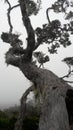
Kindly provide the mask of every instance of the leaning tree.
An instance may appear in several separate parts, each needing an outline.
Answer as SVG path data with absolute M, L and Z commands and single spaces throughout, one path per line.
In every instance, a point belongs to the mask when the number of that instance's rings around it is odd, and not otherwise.
M 48 22 L 42 25 L 42 27 L 38 27 L 34 30 L 31 23 L 30 18 L 31 14 L 37 15 L 40 9 L 40 7 L 42 2 L 43 1 L 39 0 L 35 3 L 34 1 L 30 0 L 19 0 L 17 5 L 13 6 L 12 7 L 9 1 L 10 0 L 5 0 L 5 1 L 9 6 L 7 14 L 9 26 L 10 27 L 9 32 L 2 32 L 1 37 L 2 41 L 10 44 L 10 48 L 9 49 L 6 53 L 5 58 L 7 65 L 12 65 L 19 68 L 22 72 L 26 78 L 32 81 L 33 85 L 29 87 L 26 91 L 22 96 L 21 100 L 21 104 L 19 116 L 17 121 L 15 125 L 15 130 L 22 130 L 23 122 L 24 119 L 26 115 L 26 101 L 27 97 L 31 90 L 32 91 L 37 91 L 39 96 L 41 99 L 40 104 L 41 102 L 41 112 L 39 122 L 39 130 L 69 130 L 70 128 L 70 124 L 71 126 L 73 122 L 72 118 L 73 114 L 72 110 L 73 108 L 72 102 L 73 104 L 73 90 L 71 86 L 67 84 L 64 80 L 65 77 L 69 77 L 72 74 L 71 65 L 73 65 L 73 58 L 71 57 L 66 57 L 66 58 L 62 60 L 69 66 L 69 70 L 68 74 L 60 78 L 54 74 L 54 73 L 49 70 L 43 68 L 43 64 L 49 61 L 49 56 L 39 51 L 37 52 L 36 50 L 40 45 L 44 43 L 48 45 L 48 50 L 49 54 L 52 54 L 57 53 L 58 48 L 61 46 L 66 47 L 70 45 L 71 45 L 70 37 L 73 33 L 73 24 L 72 17 L 73 19 L 73 14 L 72 10 L 68 11 L 68 7 L 69 9 L 73 7 L 73 3 L 71 0 L 71 2 L 67 0 L 58 0 L 53 3 L 52 6 L 47 8 L 46 13 L 47 18 Z M 23 43 L 19 38 L 19 34 L 13 33 L 13 26 L 11 22 L 10 12 L 15 8 L 19 6 L 20 8 L 22 17 L 23 25 L 25 28 L 27 33 L 27 37 L 26 39 L 27 43 L 27 47 L 26 48 L 22 47 Z M 56 19 L 52 21 L 50 19 L 49 15 L 49 10 L 50 12 L 52 11 L 56 13 L 63 13 L 65 16 L 66 23 L 62 24 L 60 20 Z M 36 65 L 36 62 L 33 61 L 33 56 L 35 57 L 40 65 L 40 66 Z

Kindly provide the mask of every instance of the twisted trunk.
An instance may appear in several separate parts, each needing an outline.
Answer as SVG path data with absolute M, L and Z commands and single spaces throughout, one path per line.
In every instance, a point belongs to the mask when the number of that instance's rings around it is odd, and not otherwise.
M 42 113 L 40 116 L 39 125 L 39 130 L 46 130 L 44 129 L 49 130 L 69 130 L 69 122 L 67 110 L 66 104 L 65 100 L 67 91 L 70 89 L 72 89 L 71 86 L 70 86 L 67 84 L 53 73 L 51 71 L 44 69 L 37 68 L 36 66 L 31 63 L 20 63 L 19 69 L 20 67 L 20 69 L 28 79 L 34 83 L 35 87 L 35 89 L 39 89 L 39 93 L 41 93 L 43 98 Z M 25 117 L 25 108 L 21 110 L 24 111 L 21 118 L 24 119 Z M 22 130 L 20 129 L 14 129 L 17 130 Z M 23 106 L 25 106 L 24 104 Z

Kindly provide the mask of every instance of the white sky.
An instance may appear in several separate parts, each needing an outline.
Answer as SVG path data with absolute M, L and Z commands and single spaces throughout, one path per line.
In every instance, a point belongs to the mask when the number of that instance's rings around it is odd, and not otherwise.
M 0 110 L 3 107 L 14 105 L 19 103 L 20 98 L 24 92 L 30 85 L 31 84 L 24 76 L 19 69 L 12 66 L 8 66 L 5 63 L 5 54 L 9 47 L 10 46 L 5 44 L 7 43 L 3 43 L 1 39 L 0 40 Z M 46 68 L 51 70 L 59 76 L 64 76 L 62 75 L 66 74 L 68 68 L 67 67 L 64 63 L 61 62 L 62 59 L 67 56 L 73 56 L 73 45 L 72 45 L 65 49 L 64 48 L 60 48 L 57 55 L 51 55 L 51 61 L 47 64 L 45 66 Z M 26 32 L 21 19 L 21 14 L 19 6 L 18 8 L 12 11 L 11 14 L 11 18 L 14 29 L 13 31 L 15 32 L 19 32 L 21 34 L 23 33 L 23 35 L 21 35 L 21 37 L 26 44 L 25 35 L 26 37 Z M 56 0 L 41 0 L 43 1 L 42 6 L 42 8 L 37 16 L 31 16 L 31 21 L 34 28 L 36 28 L 38 26 L 42 26 L 42 24 L 47 22 L 46 15 L 45 11 L 48 6 L 53 2 Z M 0 2 L 0 36 L 2 32 L 6 32 L 9 31 L 9 28 L 6 15 L 7 11 L 6 10 L 8 6 L 1 1 Z M 9 1 L 13 4 L 12 5 L 16 4 L 17 1 L 15 0 L 11 0 Z M 42 50 L 45 52 L 47 52 L 47 48 L 43 46 L 42 45 Z M 54 16 L 55 16 L 54 14 L 50 14 L 51 18 L 51 20 L 55 18 Z M 61 21 L 63 20 L 61 15 L 57 17 L 59 17 Z M 25 44 L 23 45 L 27 46 Z

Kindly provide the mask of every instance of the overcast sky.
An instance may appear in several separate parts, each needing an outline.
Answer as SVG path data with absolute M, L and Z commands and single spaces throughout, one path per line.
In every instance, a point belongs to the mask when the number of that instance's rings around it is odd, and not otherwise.
M 5 54 L 9 47 L 9 45 L 5 43 L 4 44 L 0 38 L 0 110 L 2 107 L 13 106 L 11 105 L 19 104 L 20 98 L 26 89 L 31 85 L 30 81 L 27 80 L 19 69 L 9 65 L 7 68 L 7 65 L 5 63 Z M 63 76 L 67 71 L 68 68 L 67 67 L 64 63 L 61 62 L 62 59 L 67 56 L 73 56 L 73 45 L 72 45 L 65 49 L 63 48 L 59 49 L 58 54 L 56 55 L 51 55 L 51 61 L 45 65 L 46 68 L 51 70 L 59 76 Z M 18 33 L 22 35 L 19 37 L 23 40 L 24 44 L 24 46 L 26 46 L 26 42 L 25 38 L 26 34 L 26 31 L 24 27 L 21 18 L 21 14 L 19 6 L 18 8 L 12 11 L 11 14 L 11 18 L 14 29 L 13 32 L 20 32 Z M 34 29 L 38 26 L 42 26 L 43 23 L 47 23 L 46 15 L 45 11 L 47 7 L 52 3 L 50 2 L 54 2 L 56 0 L 41 0 L 43 1 L 41 10 L 37 16 L 31 16 L 31 22 L 34 28 Z M 7 11 L 6 11 L 8 7 L 7 4 L 4 4 L 3 1 L 0 1 L 0 36 L 2 32 L 5 32 L 9 31 L 9 28 L 6 15 Z M 12 4 L 12 5 L 17 4 L 17 0 L 10 0 Z M 47 52 L 47 47 L 43 47 L 43 45 L 40 49 L 43 48 L 41 49 L 45 52 Z M 50 14 L 51 18 L 51 20 L 55 18 L 54 15 L 55 14 Z M 60 13 L 59 17 L 61 20 L 62 21 L 63 19 Z

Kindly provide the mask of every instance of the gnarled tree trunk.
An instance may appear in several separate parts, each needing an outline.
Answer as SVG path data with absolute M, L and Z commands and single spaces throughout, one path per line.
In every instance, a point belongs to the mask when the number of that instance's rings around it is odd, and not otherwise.
M 44 69 L 44 70 L 40 68 L 38 68 L 34 65 L 31 63 L 20 63 L 20 68 L 21 70 L 27 78 L 33 82 L 34 84 L 35 89 L 39 89 L 39 93 L 41 93 L 43 98 L 42 113 L 40 116 L 39 125 L 39 130 L 46 130 L 44 129 L 49 130 L 69 130 L 69 121 L 67 109 L 65 100 L 66 98 L 67 91 L 70 89 L 72 89 L 71 86 L 70 86 L 67 84 L 53 73 L 51 71 Z M 25 107 L 23 110 L 22 108 L 21 114 L 23 111 L 24 115 L 23 113 L 21 117 L 23 120 L 25 117 L 25 111 L 26 113 Z M 26 106 L 23 104 L 24 105 L 20 104 L 24 107 Z M 14 129 L 17 130 L 19 129 Z
M 20 67 L 19 67 L 22 72 L 23 72 L 26 77 L 34 83 L 35 87 L 35 89 L 39 89 L 39 93 L 41 93 L 43 98 L 42 113 L 40 116 L 39 126 L 39 130 L 46 130 L 44 129 L 49 130 L 69 130 L 69 122 L 67 110 L 66 106 L 65 97 L 66 99 L 66 94 L 69 88 L 70 90 L 71 88 L 71 86 L 67 85 L 65 82 L 58 78 L 55 74 L 48 70 L 44 69 L 45 70 L 36 67 L 36 66 L 31 63 L 20 63 Z M 25 112 L 25 107 L 23 110 L 22 108 L 23 113 L 26 113 Z M 25 117 L 25 115 L 26 114 L 22 114 L 22 117 L 21 118 Z M 24 104 L 23 106 L 25 106 Z

